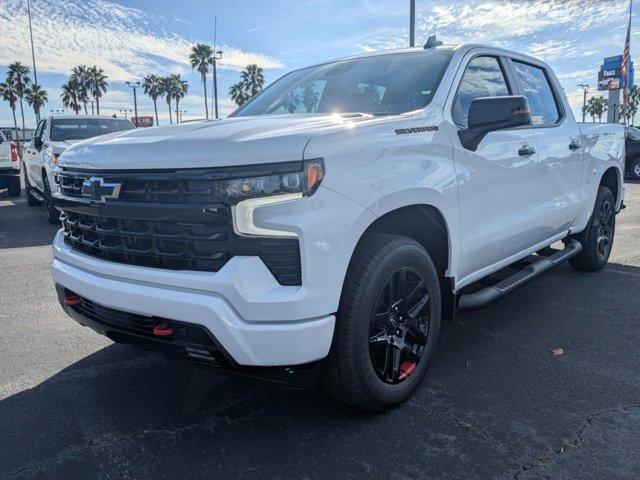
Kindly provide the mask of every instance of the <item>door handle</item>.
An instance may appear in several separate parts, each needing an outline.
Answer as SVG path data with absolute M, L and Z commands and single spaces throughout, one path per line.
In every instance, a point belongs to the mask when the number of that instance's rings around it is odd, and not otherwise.
M 573 151 L 578 150 L 582 148 L 582 146 L 578 140 L 573 139 L 569 145 L 569 149 Z
M 533 155 L 537 152 L 536 151 L 533 147 L 526 145 L 524 146 L 518 150 L 518 154 L 521 156 L 529 156 Z

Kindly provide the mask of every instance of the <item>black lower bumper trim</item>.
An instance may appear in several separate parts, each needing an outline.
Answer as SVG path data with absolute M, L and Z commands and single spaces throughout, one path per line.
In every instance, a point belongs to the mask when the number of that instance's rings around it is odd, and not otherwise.
M 164 318 L 143 316 L 106 307 L 82 297 L 58 284 L 56 288 L 59 301 L 66 313 L 81 325 L 86 326 L 118 343 L 130 344 L 146 350 L 157 351 L 170 358 L 187 361 L 195 364 L 289 388 L 312 388 L 317 385 L 319 374 L 319 361 L 303 365 L 276 367 L 250 367 L 238 365 L 211 333 L 203 326 Z M 154 328 L 165 324 L 174 331 L 170 336 L 159 336 L 154 333 Z M 65 299 L 78 297 L 78 302 L 70 305 L 65 304 Z

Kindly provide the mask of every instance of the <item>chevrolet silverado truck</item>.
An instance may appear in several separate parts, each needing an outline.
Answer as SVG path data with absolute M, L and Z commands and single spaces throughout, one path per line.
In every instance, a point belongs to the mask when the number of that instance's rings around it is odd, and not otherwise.
M 556 77 L 547 63 L 519 53 L 480 45 L 444 46 L 432 41 L 423 48 L 365 54 L 304 68 L 285 75 L 224 120 L 133 130 L 78 143 L 64 152 L 56 172 L 55 204 L 62 212 L 62 228 L 54 239 L 52 272 L 61 305 L 72 318 L 115 341 L 162 351 L 170 356 L 287 384 L 316 382 L 334 398 L 361 409 L 378 412 L 405 401 L 422 381 L 434 354 L 443 317 L 486 306 L 566 260 L 579 271 L 596 272 L 607 264 L 614 238 L 615 217 L 623 205 L 624 133 L 620 125 L 579 125 Z
M 135 128 L 132 123 L 125 119 L 90 115 L 81 116 L 77 115 L 56 115 L 42 119 L 37 126 L 32 139 L 27 145 L 23 160 L 23 171 L 27 201 L 29 206 L 42 206 L 46 220 L 53 225 L 59 223 L 60 212 L 54 207 L 52 192 L 53 178 L 53 170 L 58 163 L 59 156 L 66 148 L 82 140 L 105 134 L 127 130 Z
M 16 197 L 20 196 L 21 191 L 19 159 L 16 145 L 6 139 L 2 132 L 0 132 L 0 189 L 7 189 L 7 193 L 9 197 Z

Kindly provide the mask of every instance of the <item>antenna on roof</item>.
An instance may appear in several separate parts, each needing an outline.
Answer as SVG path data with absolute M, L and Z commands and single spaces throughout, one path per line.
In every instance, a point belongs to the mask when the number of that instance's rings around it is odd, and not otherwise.
M 436 47 L 444 45 L 442 41 L 438 41 L 435 34 L 429 36 L 427 42 L 424 44 L 423 49 L 427 49 Z

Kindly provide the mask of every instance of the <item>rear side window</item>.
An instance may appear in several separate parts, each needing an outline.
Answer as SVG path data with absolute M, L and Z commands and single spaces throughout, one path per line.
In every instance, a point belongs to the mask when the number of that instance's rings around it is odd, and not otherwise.
M 521 85 L 524 94 L 529 102 L 532 120 L 534 125 L 551 125 L 557 123 L 560 118 L 560 114 L 554 94 L 547 75 L 544 69 L 531 65 L 514 61 L 516 75 Z
M 484 97 L 507 96 L 511 94 L 505 77 L 503 71 L 497 58 L 489 56 L 481 56 L 473 59 L 467 66 L 457 91 L 456 98 L 453 109 L 453 119 L 456 124 L 466 127 L 470 105 L 474 99 Z

